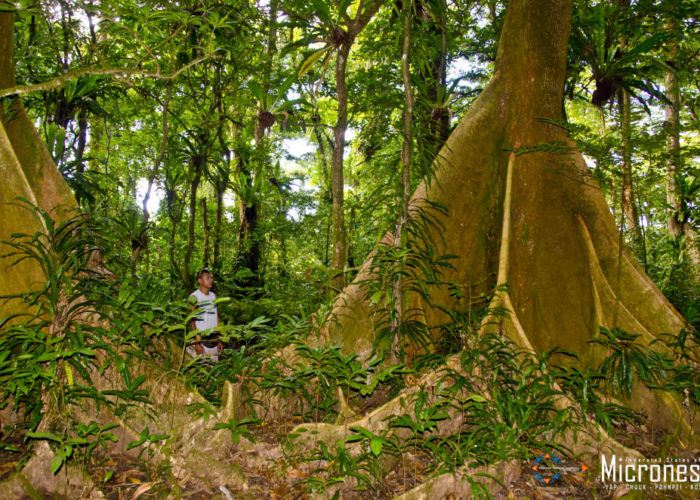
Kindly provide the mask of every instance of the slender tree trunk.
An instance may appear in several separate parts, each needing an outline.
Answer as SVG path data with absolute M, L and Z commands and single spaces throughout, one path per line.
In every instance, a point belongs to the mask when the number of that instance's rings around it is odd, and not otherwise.
M 337 92 L 337 119 L 334 128 L 334 138 L 333 159 L 331 167 L 331 190 L 333 202 L 332 211 L 332 234 L 333 238 L 330 269 L 332 287 L 339 292 L 345 285 L 345 278 L 344 273 L 346 260 L 346 235 L 344 217 L 344 164 L 345 136 L 347 128 L 348 110 L 348 98 L 346 80 L 347 59 L 351 48 L 352 41 L 347 41 L 338 48 L 335 73 Z
M 427 129 L 423 132 L 424 138 L 417 137 L 422 147 L 430 149 L 425 159 L 432 162 L 449 135 L 449 110 L 445 101 L 446 97 L 447 34 L 446 19 L 446 5 L 443 1 L 433 4 L 421 0 L 415 2 L 416 18 L 417 25 L 426 27 L 434 46 L 428 63 L 420 69 L 419 74 L 427 88 L 426 97 L 431 106 L 428 112 L 428 116 L 424 118 Z M 416 115 L 416 120 L 420 120 L 420 115 Z
M 318 146 L 317 154 L 322 173 L 322 177 L 324 181 L 323 189 L 321 192 L 321 202 L 330 207 L 332 215 L 333 198 L 332 183 L 330 177 L 328 162 L 328 158 L 325 146 L 327 139 L 332 150 L 334 146 L 334 142 L 329 140 L 322 131 L 318 122 L 320 120 L 317 116 L 315 117 L 314 134 Z M 325 241 L 324 245 L 323 262 L 324 266 L 329 266 L 329 248 L 331 244 L 331 230 L 333 221 L 331 216 L 326 219 Z
M 210 265 L 210 256 L 211 252 L 210 243 L 210 235 L 211 229 L 208 220 L 207 199 L 204 197 L 200 199 L 202 215 L 202 219 L 204 239 L 204 243 L 203 264 L 206 266 Z
M 665 76 L 666 95 L 668 100 L 665 106 L 666 152 L 666 198 L 668 206 L 667 230 L 670 236 L 675 237 L 682 235 L 682 224 L 679 218 L 681 209 L 676 182 L 676 177 L 681 170 L 680 139 L 680 89 L 677 75 L 669 69 Z M 679 49 L 677 42 L 672 39 L 667 44 L 668 61 L 677 61 Z M 677 29 L 675 23 L 668 22 L 666 27 L 670 30 Z
M 145 225 L 149 222 L 150 215 L 148 209 L 148 203 L 150 199 L 152 188 L 161 165 L 165 153 L 168 136 L 168 122 L 167 117 L 169 108 L 169 104 L 172 93 L 172 86 L 168 85 L 165 98 L 163 105 L 162 123 L 163 131 L 159 152 L 148 178 L 148 182 L 146 192 L 144 195 L 142 206 L 143 218 Z
M 222 234 L 224 203 L 224 197 L 230 176 L 231 156 L 231 151 L 228 147 L 224 138 L 223 119 L 223 109 L 221 101 L 219 107 L 220 118 L 217 134 L 218 139 L 223 152 L 223 156 L 224 168 L 223 177 L 217 177 L 216 187 L 216 219 L 214 232 L 213 261 L 212 265 L 214 269 L 219 269 L 220 259 L 220 251 Z
M 75 155 L 76 171 L 80 174 L 84 173 L 85 167 L 83 161 L 87 140 L 87 132 L 88 128 L 87 111 L 81 110 L 78 120 L 78 142 Z
M 201 181 L 205 158 L 197 154 L 191 159 L 192 163 L 193 177 L 190 186 L 189 209 L 188 239 L 183 266 L 184 285 L 187 289 L 191 289 L 194 283 L 194 279 L 191 269 L 191 264 L 195 241 L 195 231 L 197 204 L 197 190 Z
M 408 219 L 409 203 L 411 194 L 410 175 L 412 156 L 412 134 L 414 103 L 411 80 L 410 65 L 411 30 L 413 6 L 411 1 L 407 1 L 404 5 L 404 13 L 403 40 L 401 62 L 401 70 L 404 89 L 403 138 L 401 157 L 400 196 L 399 212 L 394 233 L 394 248 L 403 250 L 406 242 L 404 227 Z M 391 321 L 391 326 L 394 333 L 392 340 L 391 358 L 396 363 L 400 350 L 400 341 L 399 330 L 404 320 L 404 294 L 403 273 L 401 269 L 397 274 L 392 285 L 392 300 L 394 309 Z
M 226 183 L 222 181 L 219 181 L 216 186 L 216 216 L 214 232 L 213 257 L 212 266 L 215 270 L 219 268 L 220 261 L 221 241 L 223 221 L 223 217 L 224 205 L 223 201 L 226 187 Z
M 346 282 L 344 274 L 347 256 L 347 247 L 344 214 L 344 160 L 345 136 L 348 124 L 348 96 L 346 78 L 347 66 L 349 54 L 356 37 L 366 26 L 383 2 L 375 1 L 365 7 L 365 3 L 361 1 L 355 18 L 347 22 L 346 30 L 336 26 L 334 36 L 338 35 L 340 41 L 337 48 L 335 72 L 337 95 L 337 120 L 333 129 L 334 135 L 333 158 L 331 168 L 331 188 L 333 200 L 332 214 L 333 242 L 330 269 L 332 286 L 336 292 L 341 291 Z
M 696 280 L 700 281 L 700 251 L 698 247 L 697 236 L 692 226 L 683 213 L 683 205 L 677 184 L 677 177 L 683 170 L 680 137 L 680 109 L 681 101 L 678 77 L 675 72 L 668 70 L 665 76 L 666 95 L 668 100 L 665 106 L 666 158 L 666 182 L 667 220 L 667 231 L 672 238 L 687 236 L 688 254 L 695 270 Z M 678 42 L 671 37 L 667 46 L 667 60 L 672 63 L 678 60 L 679 49 Z M 672 19 L 666 22 L 666 28 L 673 33 L 678 31 L 677 21 Z
M 637 210 L 634 193 L 634 185 L 632 161 L 631 134 L 631 106 L 629 93 L 623 89 L 620 89 L 619 102 L 622 148 L 621 208 L 624 214 L 627 225 L 632 235 L 633 249 L 642 262 L 645 260 L 642 254 L 643 240 Z

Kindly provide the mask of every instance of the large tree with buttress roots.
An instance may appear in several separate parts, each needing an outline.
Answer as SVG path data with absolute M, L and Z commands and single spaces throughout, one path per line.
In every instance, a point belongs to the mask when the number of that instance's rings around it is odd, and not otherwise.
M 516 0 L 509 2 L 493 77 L 450 136 L 437 159 L 435 180 L 419 186 L 410 201 L 414 218 L 437 206 L 445 208 L 439 224 L 432 224 L 430 241 L 436 255 L 453 255 L 452 268 L 443 272 L 442 279 L 447 285 L 434 285 L 429 296 L 408 290 L 405 308 L 436 332 L 447 320 L 444 310 L 467 310 L 475 296 L 492 296 L 488 314 L 481 325 L 481 332 L 499 330 L 522 348 L 539 353 L 558 348 L 577 354 L 567 362 L 596 366 L 607 352 L 589 341 L 604 327 L 639 334 L 638 341 L 646 346 L 663 334 L 675 334 L 689 326 L 640 267 L 620 238 L 620 232 L 600 188 L 566 130 L 562 110 L 567 48 L 572 10 L 572 1 Z M 382 315 L 375 310 L 382 306 L 367 293 L 366 284 L 376 278 L 371 257 L 357 278 L 336 298 L 333 317 L 322 330 L 326 339 L 366 358 L 374 345 Z M 639 384 L 626 403 L 668 428 L 688 435 L 692 433 L 679 402 L 664 393 L 652 391 Z M 392 238 L 387 236 L 383 242 L 390 246 Z

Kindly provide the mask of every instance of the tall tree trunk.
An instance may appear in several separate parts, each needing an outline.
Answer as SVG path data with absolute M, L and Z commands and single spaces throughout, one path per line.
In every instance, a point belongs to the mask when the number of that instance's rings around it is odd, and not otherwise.
M 332 150 L 335 144 L 322 131 L 319 124 L 320 118 L 316 114 L 314 117 L 314 134 L 317 144 L 317 154 L 322 172 L 322 177 L 324 182 L 320 201 L 330 207 L 332 213 L 333 200 L 332 189 L 332 183 L 330 177 L 330 170 L 328 164 L 328 158 L 325 146 L 327 140 Z M 333 221 L 331 216 L 326 219 L 325 237 L 323 257 L 322 261 L 324 266 L 329 266 L 329 250 L 331 243 L 331 230 Z
M 251 195 L 253 187 L 251 173 L 246 163 L 246 159 L 242 156 L 238 154 L 237 169 L 237 173 L 239 180 L 243 185 L 240 187 L 243 192 L 238 195 L 239 228 L 238 243 L 239 252 L 243 257 L 246 267 L 255 273 L 259 270 L 259 253 L 255 232 L 257 221 L 257 210 L 256 203 L 247 200 L 245 195 Z
M 206 159 L 199 154 L 195 154 L 191 159 L 193 176 L 190 184 L 188 238 L 183 266 L 183 282 L 187 290 L 193 288 L 194 284 L 194 277 L 191 268 L 191 264 L 195 241 L 195 230 L 197 206 L 197 190 L 201 181 L 204 166 Z
M 217 177 L 216 187 L 216 218 L 214 231 L 213 260 L 212 266 L 216 270 L 220 268 L 220 256 L 222 233 L 223 223 L 224 197 L 230 176 L 231 152 L 224 138 L 223 119 L 220 119 L 217 131 L 217 136 L 223 152 L 224 171 L 222 176 Z M 220 103 L 220 117 L 224 116 L 222 103 Z
M 348 96 L 346 78 L 347 64 L 350 51 L 357 36 L 367 25 L 383 2 L 375 1 L 367 5 L 361 1 L 355 18 L 346 22 L 346 30 L 336 26 L 334 34 L 340 41 L 337 48 L 335 72 L 337 99 L 337 116 L 336 123 L 333 129 L 334 135 L 334 144 L 331 171 L 331 188 L 333 200 L 332 215 L 332 251 L 330 269 L 332 287 L 338 292 L 346 285 L 345 272 L 347 253 L 347 247 L 344 214 L 344 157 L 345 139 L 348 123 Z
M 207 199 L 204 197 L 200 199 L 202 215 L 202 219 L 204 240 L 203 264 L 207 266 L 211 264 L 210 257 L 211 253 L 210 242 L 210 235 L 211 229 L 208 220 Z
M 397 249 L 402 249 L 406 242 L 404 227 L 408 220 L 409 204 L 411 193 L 410 174 L 412 155 L 414 98 L 412 88 L 410 68 L 411 30 L 413 7 L 413 1 L 407 1 L 404 5 L 404 18 L 401 68 L 404 92 L 403 129 L 403 140 L 401 156 L 400 195 L 399 212 L 395 228 L 393 245 Z M 393 332 L 391 355 L 393 362 L 397 361 L 400 349 L 399 330 L 404 320 L 404 294 L 403 271 L 402 268 L 395 276 L 392 286 L 392 300 L 394 309 L 391 324 Z
M 345 136 L 347 128 L 348 107 L 348 98 L 346 80 L 347 59 L 351 48 L 352 41 L 347 41 L 338 49 L 335 72 L 337 95 L 337 119 L 334 128 L 334 139 L 333 158 L 331 168 L 331 190 L 333 202 L 332 211 L 332 251 L 330 269 L 332 287 L 337 291 L 341 290 L 345 284 L 344 272 L 346 255 L 346 235 L 344 217 L 344 162 Z
M 256 232 L 261 209 L 257 194 L 250 191 L 259 187 L 258 179 L 263 173 L 263 169 L 268 160 L 265 148 L 265 130 L 274 124 L 274 117 L 266 107 L 268 103 L 260 103 L 260 108 L 255 118 L 255 127 L 254 132 L 256 168 L 251 177 L 251 171 L 239 160 L 239 172 L 245 177 L 238 177 L 245 181 L 248 193 L 256 195 L 250 200 L 244 200 L 239 197 L 239 215 L 240 219 L 239 240 L 239 249 L 242 253 L 247 267 L 255 276 L 254 281 L 257 282 L 260 278 L 261 244 L 260 235 Z M 263 74 L 263 94 L 267 95 L 271 85 L 270 81 L 277 40 L 277 0 L 270 1 L 268 33 L 265 67 Z
M 212 264 L 213 269 L 218 269 L 220 265 L 221 243 L 223 222 L 224 200 L 224 196 L 226 188 L 226 183 L 220 180 L 216 186 L 216 216 L 214 232 L 213 257 Z
M 632 235 L 633 249 L 636 255 L 640 256 L 640 261 L 644 263 L 645 257 L 642 252 L 644 246 L 642 233 L 640 228 L 634 192 L 634 184 L 632 160 L 631 133 L 631 106 L 629 93 L 625 89 L 620 89 L 619 100 L 619 105 L 622 151 L 621 208 L 624 214 L 627 225 Z
M 681 101 L 678 77 L 674 71 L 668 70 L 665 75 L 665 82 L 666 94 L 668 101 L 665 105 L 666 161 L 666 182 L 667 220 L 667 231 L 672 238 L 687 236 L 689 249 L 688 254 L 696 272 L 696 279 L 700 281 L 700 250 L 698 246 L 697 236 L 692 226 L 683 213 L 683 206 L 677 183 L 677 177 L 683 170 L 680 137 L 680 109 Z M 667 45 L 667 60 L 672 64 L 678 60 L 679 52 L 679 44 L 672 36 Z M 666 28 L 672 33 L 677 33 L 679 29 L 678 23 L 672 16 L 666 23 Z
M 445 2 L 430 3 L 423 0 L 415 2 L 416 18 L 417 25 L 425 26 L 433 42 L 432 52 L 426 64 L 420 68 L 419 75 L 426 87 L 426 97 L 431 106 L 427 111 L 429 116 L 425 117 L 426 128 L 419 140 L 422 147 L 427 149 L 426 159 L 432 161 L 449 136 L 449 111 L 446 100 L 447 31 L 446 20 L 446 12 L 447 6 Z M 420 115 L 416 115 L 416 120 L 420 120 Z
M 679 216 L 681 209 L 676 182 L 676 176 L 681 170 L 680 141 L 680 121 L 679 117 L 680 103 L 680 93 L 678 79 L 674 72 L 669 70 L 665 76 L 666 95 L 668 100 L 665 106 L 666 152 L 666 199 L 668 206 L 667 231 L 673 238 L 682 235 L 682 226 Z M 677 43 L 669 42 L 669 58 L 677 56 L 678 50 Z
M 153 186 L 165 153 L 168 137 L 168 122 L 167 118 L 169 110 L 169 104 L 172 93 L 172 86 L 168 85 L 165 98 L 163 105 L 162 123 L 163 133 L 158 155 L 154 162 L 153 167 L 149 175 L 146 192 L 144 195 L 142 206 L 143 218 L 145 225 L 149 222 L 150 215 L 148 209 L 148 202 L 149 202 Z
M 78 142 L 75 155 L 76 171 L 80 174 L 84 173 L 85 167 L 83 161 L 85 149 L 87 142 L 87 135 L 88 127 L 87 112 L 81 109 L 78 119 Z
M 557 347 L 578 354 L 577 360 L 554 356 L 554 362 L 597 365 L 604 355 L 588 342 L 602 328 L 619 328 L 640 334 L 640 343 L 650 344 L 660 332 L 678 332 L 688 324 L 661 293 L 618 239 L 618 229 L 601 191 L 576 147 L 559 124 L 566 68 L 566 52 L 573 1 L 510 0 L 502 33 L 493 77 L 450 136 L 438 159 L 435 182 L 420 184 L 411 199 L 409 214 L 413 217 L 438 205 L 447 211 L 425 237 L 434 255 L 454 255 L 453 268 L 442 270 L 443 285 L 433 284 L 429 298 L 413 292 L 407 294 L 405 308 L 419 311 L 436 339 L 443 325 L 454 318 L 445 312 L 466 313 L 471 306 L 463 293 L 455 293 L 455 287 L 471 290 L 471 296 L 495 293 L 489 309 L 508 314 L 487 316 L 481 330 L 500 332 L 525 349 L 541 353 Z M 369 357 L 387 305 L 370 300 L 365 283 L 381 278 L 373 274 L 371 257 L 356 278 L 336 299 L 332 316 L 335 320 L 327 322 L 321 338 L 363 358 Z M 651 391 L 640 383 L 625 404 L 647 413 L 652 420 L 668 429 L 679 428 L 687 438 L 691 432 L 680 404 L 666 393 Z M 382 244 L 392 245 L 394 235 L 387 235 Z

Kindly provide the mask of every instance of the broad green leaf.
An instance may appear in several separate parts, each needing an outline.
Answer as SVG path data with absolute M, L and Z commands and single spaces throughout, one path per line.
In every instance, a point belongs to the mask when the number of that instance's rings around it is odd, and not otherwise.
M 301 65 L 297 73 L 297 78 L 302 78 L 319 59 L 328 51 L 332 49 L 332 45 L 329 44 L 324 47 L 316 51 L 309 56 Z
M 372 452 L 375 456 L 379 456 L 381 454 L 383 445 L 381 439 L 376 437 L 375 437 L 371 439 L 370 444 L 370 448 Z

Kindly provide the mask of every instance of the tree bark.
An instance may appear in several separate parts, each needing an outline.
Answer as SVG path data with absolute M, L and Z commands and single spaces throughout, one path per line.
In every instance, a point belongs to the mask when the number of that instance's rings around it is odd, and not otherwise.
M 44 228 L 29 211 L 17 205 L 17 197 L 22 197 L 51 214 L 58 223 L 65 221 L 77 206 L 74 196 L 53 162 L 39 135 L 28 117 L 20 100 L 16 98 L 6 114 L 0 107 L 0 176 L 4 185 L 0 191 L 0 241 L 10 239 L 10 235 L 17 233 L 31 234 Z M 5 270 L 0 275 L 0 295 L 13 294 L 20 290 L 36 290 L 44 284 L 45 278 L 38 264 L 25 260 L 13 266 L 14 258 L 0 256 L 0 267 Z M 0 12 L 0 90 L 15 86 L 13 55 L 13 12 Z M 0 302 L 0 318 L 14 314 L 26 313 L 28 305 L 19 300 L 4 301 Z M 7 252 L 0 250 L 0 255 Z
M 680 143 L 680 121 L 679 117 L 680 103 L 680 95 L 678 77 L 671 71 L 667 71 L 665 78 L 666 94 L 668 101 L 665 106 L 666 150 L 666 185 L 668 210 L 667 229 L 670 236 L 675 237 L 682 235 L 682 227 L 679 217 L 681 210 L 675 177 L 681 170 Z M 678 48 L 672 41 L 668 47 L 669 57 L 677 56 Z
M 346 83 L 346 74 L 347 62 L 352 42 L 348 41 L 342 44 L 337 53 L 335 72 L 337 95 L 337 119 L 333 130 L 334 134 L 334 141 L 333 156 L 331 168 L 331 188 L 333 204 L 332 209 L 332 251 L 330 268 L 332 287 L 337 291 L 341 290 L 345 284 L 344 272 L 346 253 L 346 236 L 344 218 L 344 174 L 343 170 L 344 164 L 345 135 L 347 128 L 347 115 L 348 97 Z
M 316 115 L 314 117 L 314 134 L 317 144 L 317 155 L 319 162 L 324 183 L 321 191 L 320 202 L 330 207 L 332 213 L 333 200 L 332 187 L 328 163 L 328 158 L 325 146 L 327 140 L 332 150 L 334 146 L 334 142 L 323 132 L 319 123 L 321 118 Z M 323 265 L 328 267 L 330 265 L 329 258 L 329 250 L 331 243 L 331 230 L 333 221 L 331 216 L 326 221 L 323 258 Z
M 346 285 L 345 272 L 347 253 L 347 247 L 344 211 L 344 157 L 345 139 L 348 123 L 348 96 L 346 78 L 347 63 L 350 51 L 357 36 L 367 25 L 380 6 L 381 2 L 375 1 L 365 8 L 362 1 L 355 18 L 347 22 L 345 31 L 338 27 L 336 29 L 340 42 L 337 49 L 335 72 L 337 99 L 337 116 L 336 123 L 333 129 L 334 139 L 333 157 L 331 168 L 331 186 L 333 202 L 332 213 L 332 234 L 333 242 L 330 269 L 332 287 L 338 292 Z
M 185 256 L 183 264 L 183 279 L 186 289 L 192 289 L 194 285 L 194 278 L 191 268 L 191 262 L 194 249 L 195 239 L 195 230 L 197 206 L 197 192 L 201 179 L 206 159 L 198 154 L 196 154 L 191 158 L 193 177 L 190 185 L 189 208 L 188 239 Z
M 403 141 L 401 155 L 400 196 L 400 207 L 394 234 L 394 248 L 401 249 L 405 247 L 406 240 L 404 232 L 404 227 L 408 219 L 409 203 L 411 194 L 410 175 L 412 156 L 414 98 L 412 90 L 410 67 L 411 30 L 413 6 L 413 1 L 407 1 L 404 6 L 404 14 L 403 39 L 401 63 L 402 77 L 404 89 L 403 132 Z M 404 298 L 403 269 L 399 269 L 393 281 L 392 288 L 393 315 L 391 319 L 391 325 L 393 333 L 391 352 L 392 361 L 397 362 L 401 349 L 399 339 L 399 331 L 404 319 Z
M 88 128 L 87 111 L 81 110 L 78 120 L 78 130 L 79 128 L 78 142 L 75 155 L 76 171 L 81 175 L 85 170 L 83 161 L 85 149 L 87 142 L 87 134 Z
M 211 230 L 208 219 L 207 201 L 206 196 L 200 199 L 202 215 L 202 220 L 204 239 L 203 266 L 209 266 L 211 262 L 210 259 L 211 252 L 210 241 L 210 234 Z
M 243 255 L 243 259 L 247 268 L 255 274 L 259 271 L 260 263 L 260 246 L 256 232 L 258 217 L 258 204 L 253 200 L 247 200 L 239 195 L 238 199 L 239 219 L 240 223 L 238 240 L 239 252 Z M 243 187 L 248 195 L 253 195 L 253 181 L 250 170 L 246 164 L 246 160 L 239 155 L 237 172 L 241 182 L 245 184 Z
M 434 5 L 422 0 L 416 3 L 416 21 L 418 25 L 426 26 L 431 38 L 437 47 L 433 47 L 427 63 L 419 70 L 419 74 L 427 88 L 426 97 L 431 106 L 427 111 L 429 116 L 425 117 L 426 129 L 422 138 L 418 137 L 419 144 L 428 150 L 425 159 L 433 160 L 449 136 L 449 122 L 450 118 L 446 100 L 446 78 L 447 50 L 446 3 L 440 2 Z M 420 120 L 419 113 L 415 120 Z M 421 134 L 419 129 L 416 134 Z M 439 45 L 435 43 L 439 40 Z
M 678 189 L 676 177 L 683 171 L 680 137 L 680 109 L 681 101 L 678 77 L 674 71 L 667 70 L 665 77 L 666 94 L 668 101 L 665 106 L 666 158 L 666 182 L 667 220 L 667 230 L 669 235 L 674 238 L 686 236 L 689 249 L 688 254 L 696 272 L 696 280 L 700 282 L 700 249 L 698 249 L 697 237 L 692 226 L 683 214 L 683 203 Z M 671 37 L 667 46 L 667 60 L 671 65 L 678 60 L 679 52 L 679 46 L 677 41 Z M 665 23 L 670 33 L 677 33 L 679 29 L 676 19 L 671 19 Z
M 634 252 L 639 256 L 642 263 L 645 260 L 642 254 L 643 244 L 643 238 L 639 222 L 634 192 L 634 182 L 632 170 L 631 123 L 631 118 L 630 97 L 628 92 L 620 88 L 619 103 L 620 120 L 622 151 L 622 159 L 621 172 L 622 176 L 621 209 L 624 214 L 627 226 L 631 232 Z
M 414 292 L 407 295 L 405 308 L 418 311 L 436 339 L 443 325 L 454 320 L 444 311 L 469 312 L 468 289 L 472 296 L 489 295 L 499 286 L 489 307 L 508 311 L 507 317 L 489 317 L 481 328 L 501 331 L 522 347 L 539 353 L 557 347 L 576 353 L 580 364 L 597 365 L 602 355 L 587 342 L 604 326 L 642 334 L 641 341 L 648 345 L 660 332 L 678 332 L 688 325 L 641 269 L 626 247 L 618 245 L 618 229 L 597 183 L 560 122 L 572 1 L 510 0 L 493 77 L 451 135 L 437 160 L 435 182 L 421 184 L 411 198 L 411 217 L 439 203 L 448 212 L 426 237 L 435 255 L 456 255 L 454 269 L 442 271 L 443 285 L 434 285 L 428 301 Z M 384 307 L 370 302 L 363 284 L 372 279 L 371 259 L 335 302 L 333 320 L 326 324 L 321 337 L 364 359 L 370 355 L 378 329 L 376 312 Z M 625 403 L 648 414 L 669 429 L 681 424 L 686 435 L 690 432 L 677 402 L 639 386 L 633 398 Z M 393 236 L 387 234 L 383 244 L 392 245 Z
M 224 116 L 223 105 L 220 100 L 219 105 L 219 112 L 220 118 L 217 130 L 217 137 L 219 141 L 222 152 L 222 160 L 224 164 L 222 175 L 218 176 L 215 184 L 216 194 L 216 218 L 214 231 L 213 260 L 212 266 L 214 270 L 218 270 L 220 266 L 220 258 L 222 231 L 223 226 L 224 196 L 230 179 L 231 151 L 227 145 L 224 136 L 224 131 L 223 122 Z

